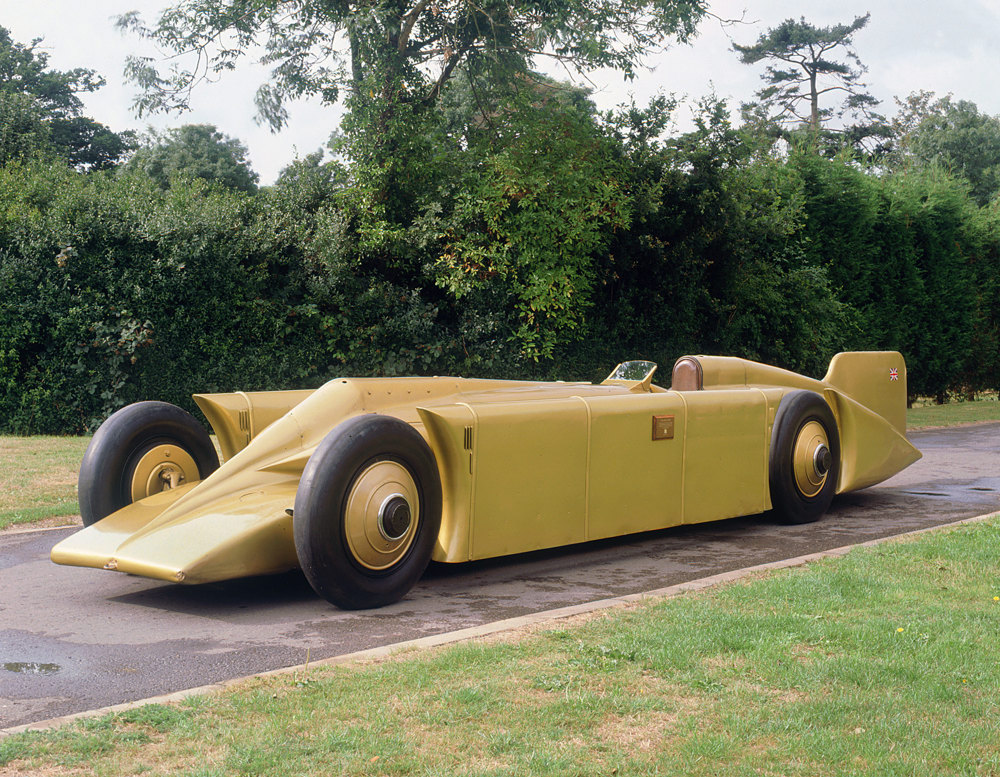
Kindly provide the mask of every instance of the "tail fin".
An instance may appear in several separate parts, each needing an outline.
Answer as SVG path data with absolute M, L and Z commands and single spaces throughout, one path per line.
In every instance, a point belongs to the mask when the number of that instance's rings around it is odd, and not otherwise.
M 824 381 L 883 418 L 905 437 L 906 425 L 907 382 L 905 360 L 899 352 L 891 351 L 873 352 L 842 352 L 833 357 Z

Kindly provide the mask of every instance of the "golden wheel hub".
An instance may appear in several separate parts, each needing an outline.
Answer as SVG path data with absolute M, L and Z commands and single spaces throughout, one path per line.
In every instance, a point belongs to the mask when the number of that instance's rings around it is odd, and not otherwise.
M 357 562 L 368 569 L 385 570 L 402 559 L 412 544 L 421 518 L 419 511 L 419 493 L 415 482 L 406 467 L 395 461 L 385 460 L 373 463 L 363 470 L 353 482 L 345 506 L 344 524 L 346 538 L 350 551 Z
M 809 421 L 800 429 L 793 451 L 793 468 L 796 485 L 800 493 L 807 498 L 812 498 L 819 494 L 826 483 L 831 465 L 831 457 L 828 436 L 822 424 L 817 421 Z
M 191 455 L 180 446 L 169 444 L 162 444 L 152 448 L 141 457 L 132 475 L 130 487 L 133 502 L 189 482 L 193 482 L 201 479 L 197 465 Z

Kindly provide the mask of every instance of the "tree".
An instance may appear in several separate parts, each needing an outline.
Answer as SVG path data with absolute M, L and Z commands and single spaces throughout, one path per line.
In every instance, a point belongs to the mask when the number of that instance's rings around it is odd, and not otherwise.
M 935 93 L 923 91 L 912 94 L 900 104 L 901 109 L 893 124 L 898 144 L 892 160 L 897 167 L 939 164 L 954 174 L 963 178 L 970 184 L 972 197 L 981 207 L 1000 191 L 1000 118 L 980 112 L 974 102 L 954 99 L 949 95 L 934 101 Z
M 886 133 L 884 117 L 872 111 L 879 101 L 865 91 L 866 85 L 861 79 L 867 70 L 853 49 L 853 35 L 867 25 L 871 14 L 855 17 L 852 23 L 821 27 L 812 25 L 802 18 L 798 21 L 787 19 L 777 27 L 764 31 L 753 45 L 732 45 L 744 64 L 755 64 L 763 60 L 780 63 L 766 66 L 762 78 L 767 85 L 757 93 L 757 100 L 774 114 L 774 119 L 786 126 L 800 125 L 807 127 L 815 140 L 823 130 L 830 130 L 828 123 L 835 117 L 851 116 L 863 122 L 847 128 L 847 135 L 855 142 Z M 838 110 L 820 105 L 822 98 L 838 92 L 845 97 Z M 847 63 L 833 59 L 830 53 L 842 48 Z
M 83 106 L 78 94 L 96 91 L 105 84 L 105 79 L 91 69 L 77 68 L 70 71 L 56 71 L 47 68 L 48 55 L 38 49 L 42 39 L 34 39 L 28 46 L 13 41 L 8 30 L 0 27 L 0 91 L 33 95 L 47 114 L 62 118 L 78 115 Z
M 42 39 L 34 39 L 29 46 L 14 42 L 7 29 L 0 27 L 0 95 L 22 95 L 30 97 L 41 120 L 48 125 L 48 145 L 72 165 L 84 169 L 103 169 L 115 166 L 136 145 L 133 132 L 115 133 L 103 125 L 82 115 L 83 104 L 78 94 L 96 91 L 105 84 L 105 80 L 93 70 L 79 67 L 66 72 L 48 69 L 48 55 L 38 49 Z M 12 110 L 17 101 L 6 100 L 3 104 L 7 110 Z
M 199 178 L 206 181 L 219 183 L 228 188 L 248 192 L 256 192 L 258 176 L 250 167 L 247 158 L 247 148 L 237 139 L 222 135 L 214 125 L 198 124 L 168 130 L 160 134 L 152 132 L 148 145 L 135 153 L 125 167 L 129 170 L 142 170 L 163 189 L 169 188 L 174 177 Z
M 55 151 L 51 142 L 51 131 L 49 126 L 44 120 L 43 113 L 36 100 L 29 95 L 0 91 L 0 166 L 15 160 L 23 161 L 29 159 L 54 155 Z
M 461 69 L 485 83 L 504 85 L 528 71 L 536 57 L 552 57 L 579 71 L 612 66 L 632 77 L 642 56 L 670 37 L 687 40 L 706 11 L 706 0 L 585 0 L 555 4 L 545 0 L 188 0 L 166 9 L 150 27 L 135 13 L 123 15 L 118 22 L 178 57 L 164 74 L 150 58 L 132 58 L 125 74 L 143 90 L 135 103 L 140 115 L 149 111 L 186 109 L 193 86 L 234 68 L 240 59 L 258 51 L 260 63 L 272 67 L 269 80 L 259 88 L 256 99 L 258 116 L 276 130 L 286 122 L 288 100 L 313 95 L 332 105 L 346 90 L 348 111 L 343 123 L 343 139 L 337 151 L 354 163 L 362 211 L 389 225 L 373 227 L 373 232 L 390 234 L 416 216 L 422 191 L 433 184 L 428 179 L 436 149 L 427 143 L 434 124 L 433 111 L 452 76 Z
M 258 116 L 275 129 L 287 121 L 286 101 L 311 94 L 332 105 L 346 92 L 347 111 L 336 151 L 350 163 L 350 222 L 358 237 L 359 256 L 370 272 L 389 270 L 391 282 L 416 275 L 423 258 L 415 256 L 408 230 L 433 203 L 429 198 L 448 171 L 442 164 L 436 129 L 440 125 L 438 109 L 443 90 L 457 72 L 464 71 L 479 82 L 502 89 L 529 71 L 536 57 L 551 57 L 578 71 L 611 66 L 633 76 L 642 56 L 671 36 L 686 41 L 705 12 L 706 0 L 577 0 L 569 4 L 545 0 L 211 0 L 185 0 L 164 11 L 152 26 L 146 26 L 136 13 L 124 15 L 118 23 L 155 42 L 163 51 L 179 55 L 164 73 L 152 59 L 131 59 L 125 74 L 143 90 L 135 103 L 140 113 L 187 108 L 191 89 L 201 80 L 220 75 L 257 51 L 261 63 L 272 67 L 269 80 L 257 91 Z
M 303 157 L 295 159 L 280 171 L 278 178 L 269 190 L 273 195 L 282 197 L 286 201 L 293 204 L 299 214 L 314 213 L 322 206 L 328 203 L 334 195 L 344 184 L 344 167 L 335 161 L 324 161 L 324 153 L 321 149 Z
M 72 166 L 82 170 L 103 170 L 117 167 L 138 145 L 138 139 L 135 131 L 127 130 L 119 133 L 113 131 L 103 124 L 85 116 L 73 116 L 66 118 L 58 118 L 50 120 L 52 141 L 55 146 Z
M 118 24 L 156 42 L 168 52 L 196 54 L 192 66 L 175 65 L 164 75 L 149 58 L 132 58 L 126 74 L 144 90 L 136 102 L 140 112 L 187 108 L 190 89 L 200 81 L 232 69 L 251 50 L 262 51 L 259 62 L 272 66 L 271 79 L 258 90 L 257 105 L 261 117 L 277 129 L 287 120 L 286 100 L 312 94 L 334 103 L 346 85 L 353 95 L 368 95 L 382 103 L 435 103 L 448 79 L 460 68 L 504 76 L 528 70 L 533 59 L 542 56 L 554 58 L 579 71 L 612 66 L 633 77 L 640 58 L 670 37 L 687 40 L 706 11 L 706 0 L 584 0 L 554 4 L 544 0 L 392 0 L 377 3 L 371 0 L 253 0 L 189 0 L 166 9 L 152 27 L 147 27 L 136 12 L 122 16 Z

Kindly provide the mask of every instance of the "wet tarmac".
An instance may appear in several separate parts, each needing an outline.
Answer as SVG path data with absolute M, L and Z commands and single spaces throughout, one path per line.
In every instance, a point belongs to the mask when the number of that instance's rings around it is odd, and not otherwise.
M 401 602 L 375 611 L 344 612 L 317 598 L 299 573 L 190 587 L 167 584 L 121 574 L 53 565 L 48 559 L 49 548 L 73 530 L 0 535 L 0 729 L 210 683 L 326 657 L 553 608 L 657 588 L 721 572 L 909 531 L 1000 509 L 1000 423 L 913 433 L 911 439 L 925 458 L 884 484 L 838 498 L 821 522 L 800 526 L 777 525 L 760 516 L 677 528 L 556 550 L 463 565 L 433 565 L 418 586 Z

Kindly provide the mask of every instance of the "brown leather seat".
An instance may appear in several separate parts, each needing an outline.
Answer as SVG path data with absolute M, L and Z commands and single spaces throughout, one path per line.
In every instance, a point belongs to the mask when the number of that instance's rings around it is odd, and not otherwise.
M 703 389 L 703 372 L 701 364 L 695 357 L 680 357 L 675 363 L 672 372 L 671 389 L 678 391 L 694 391 Z

